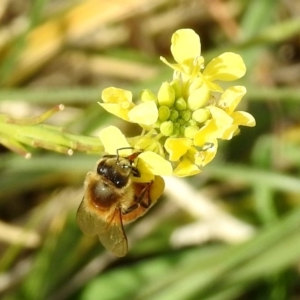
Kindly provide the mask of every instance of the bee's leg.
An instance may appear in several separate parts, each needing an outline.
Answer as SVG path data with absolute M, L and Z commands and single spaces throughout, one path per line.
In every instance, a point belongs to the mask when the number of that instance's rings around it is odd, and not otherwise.
M 139 205 L 146 209 L 150 207 L 151 205 L 151 201 L 149 192 L 153 181 L 151 181 L 146 185 L 139 196 L 135 198 L 136 203 L 139 203 Z M 146 193 L 148 194 L 146 198 L 147 199 L 147 203 L 146 203 L 143 201 L 145 197 Z
M 131 172 L 134 177 L 141 177 L 141 175 L 138 169 L 137 168 L 132 166 L 131 168 Z
M 144 187 L 140 195 L 139 196 L 135 196 L 135 203 L 124 211 L 122 211 L 123 216 L 124 215 L 129 213 L 141 206 L 146 209 L 150 207 L 151 203 L 150 195 L 149 194 L 150 188 L 152 184 L 153 181 L 151 181 Z M 147 193 L 148 193 L 147 202 L 146 204 L 144 201 L 143 201 L 146 194 Z
M 139 207 L 141 205 L 138 203 L 136 203 L 134 204 L 128 208 L 124 211 L 122 209 L 122 214 L 125 215 L 133 211 Z

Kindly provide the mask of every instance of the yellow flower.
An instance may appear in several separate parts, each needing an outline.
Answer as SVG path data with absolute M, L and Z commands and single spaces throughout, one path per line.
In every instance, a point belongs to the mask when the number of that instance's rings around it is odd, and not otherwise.
M 159 57 L 162 61 L 176 71 L 181 73 L 184 75 L 193 76 L 197 74 L 202 67 L 205 59 L 201 55 L 201 45 L 199 36 L 191 29 L 180 29 L 175 32 L 172 36 L 171 41 L 171 51 L 174 58 L 177 64 L 172 64 L 167 61 L 164 57 Z
M 158 116 L 158 110 L 156 105 L 154 101 L 144 102 L 136 106 L 132 101 L 132 93 L 129 91 L 112 87 L 105 89 L 102 93 L 102 98 L 105 103 L 99 103 L 102 107 L 110 113 L 115 115 L 122 119 L 133 123 L 137 123 L 143 125 L 150 125 L 154 124 L 157 120 Z
M 101 107 L 127 121 L 139 124 L 143 129 L 140 135 L 126 139 L 119 130 L 117 133 L 115 128 L 101 134 L 101 138 L 108 153 L 115 153 L 117 148 L 130 146 L 144 151 L 138 157 L 137 165 L 143 176 L 142 180 L 149 180 L 155 176 L 171 174 L 178 176 L 191 176 L 201 172 L 200 168 L 212 161 L 217 153 L 218 145 L 218 139 L 228 140 L 239 133 L 239 126 L 255 126 L 255 119 L 249 113 L 242 111 L 235 111 L 237 106 L 246 92 L 246 88 L 242 86 L 232 86 L 223 91 L 221 85 L 222 81 L 231 81 L 242 77 L 246 70 L 244 62 L 239 55 L 231 52 L 224 53 L 213 59 L 205 67 L 204 59 L 201 55 L 201 45 L 199 36 L 192 29 L 180 29 L 173 34 L 171 42 L 171 51 L 176 63 L 171 65 L 164 57 L 160 59 L 174 70 L 173 80 L 163 82 L 156 95 L 147 89 L 141 93 L 140 104 L 133 104 L 131 92 L 114 88 L 104 90 L 102 96 L 104 102 Z
M 222 92 L 223 90 L 219 85 L 213 82 L 217 80 L 222 81 L 232 81 L 241 78 L 246 73 L 246 67 L 240 55 L 230 52 L 224 53 L 217 57 L 207 64 L 204 70 L 204 59 L 201 55 L 201 45 L 199 36 L 191 29 L 179 29 L 172 35 L 171 44 L 171 52 L 177 64 L 171 64 L 164 57 L 159 58 L 166 64 L 175 70 L 174 78 L 181 78 L 183 82 L 187 82 L 192 78 L 199 76 L 199 87 L 203 85 L 203 83 L 207 86 L 208 90 L 213 91 Z M 189 85 L 193 84 L 189 81 Z
M 193 63 L 193 59 L 196 57 L 200 56 L 201 50 L 200 38 L 199 37 L 193 30 L 189 29 L 180 29 L 175 32 L 172 36 L 171 41 L 171 51 L 175 60 L 179 63 L 177 64 Z
M 112 87 L 108 88 L 107 88 L 102 91 L 102 98 L 104 102 L 104 103 L 97 102 L 104 108 L 104 109 L 110 113 L 115 115 L 127 121 L 129 120 L 128 113 L 130 109 L 134 107 L 134 103 L 132 101 L 132 93 L 129 91 L 117 88 Z

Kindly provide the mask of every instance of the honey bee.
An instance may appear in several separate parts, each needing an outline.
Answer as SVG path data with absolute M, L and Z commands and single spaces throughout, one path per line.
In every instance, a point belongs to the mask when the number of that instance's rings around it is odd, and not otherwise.
M 87 174 L 85 180 L 85 193 L 77 213 L 77 221 L 80 228 L 86 235 L 98 235 L 101 242 L 105 248 L 117 256 L 121 257 L 126 255 L 128 251 L 128 244 L 123 225 L 132 222 L 147 212 L 149 209 L 157 200 L 162 193 L 164 188 L 164 180 L 159 176 L 155 176 L 154 180 L 147 182 L 134 182 L 134 177 L 140 177 L 141 175 L 134 162 L 142 152 L 136 152 L 126 157 L 119 156 L 120 151 L 127 148 L 119 148 L 116 155 L 104 155 L 97 163 L 96 172 L 92 171 Z

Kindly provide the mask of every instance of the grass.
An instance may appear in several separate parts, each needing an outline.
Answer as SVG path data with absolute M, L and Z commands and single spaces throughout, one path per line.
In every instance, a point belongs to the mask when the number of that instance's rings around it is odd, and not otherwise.
M 0 141 L 2 145 L 0 155 L 0 299 L 67 299 L 84 300 L 137 299 L 174 300 L 197 299 L 205 300 L 258 299 L 283 300 L 299 298 L 300 224 L 299 101 L 299 35 L 300 21 L 295 17 L 299 8 L 297 1 L 253 0 L 205 1 L 131 0 L 116 6 L 113 1 L 38 0 L 25 2 L 19 6 L 15 0 L 6 0 L 0 13 Z M 170 36 L 178 28 L 193 28 L 201 37 L 203 55 L 207 61 L 225 51 L 234 51 L 244 58 L 248 74 L 240 81 L 248 90 L 242 108 L 255 116 L 257 127 L 249 129 L 242 128 L 240 135 L 222 144 L 213 163 L 203 169 L 202 173 L 192 178 L 168 180 L 164 196 L 143 218 L 126 227 L 130 250 L 126 257 L 118 259 L 105 251 L 96 238 L 86 237 L 80 231 L 76 223 L 76 211 L 83 195 L 83 182 L 86 173 L 93 168 L 102 153 L 97 136 L 98 131 L 108 124 L 114 124 L 130 135 L 134 128 L 107 115 L 98 105 L 103 88 L 113 86 L 129 89 L 136 95 L 146 87 L 156 93 L 162 81 L 171 77 L 171 71 L 166 69 L 159 60 L 159 56 L 169 57 Z M 34 126 L 40 121 L 39 116 L 60 104 L 64 104 L 65 110 L 49 114 L 43 125 Z M 6 117 L 28 121 L 23 124 L 5 124 Z M 53 137 L 61 147 L 53 147 L 49 142 Z M 19 153 L 10 152 L 5 146 L 12 145 Z M 31 152 L 30 160 L 19 156 Z M 71 147 L 74 155 L 66 155 Z

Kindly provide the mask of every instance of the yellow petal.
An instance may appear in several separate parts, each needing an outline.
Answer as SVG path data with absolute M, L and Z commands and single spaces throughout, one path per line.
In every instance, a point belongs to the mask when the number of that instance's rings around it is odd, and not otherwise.
M 201 172 L 199 168 L 194 164 L 191 163 L 188 159 L 184 158 L 178 165 L 174 171 L 173 174 L 179 177 L 193 176 Z
M 110 126 L 105 128 L 101 131 L 99 136 L 102 143 L 105 149 L 105 152 L 112 155 L 117 154 L 117 150 L 121 148 L 130 148 L 130 146 L 125 137 L 122 133 L 117 127 L 113 126 Z M 132 149 L 124 149 L 122 152 L 122 156 L 128 156 L 132 153 Z
M 219 128 L 218 127 L 215 120 L 211 120 L 207 122 L 196 134 L 194 138 L 194 142 L 196 146 L 204 147 L 205 143 L 210 143 L 216 136 L 217 138 Z
M 108 103 L 98 103 L 108 112 L 124 120 L 129 121 L 128 114 L 129 109 L 124 109 L 120 104 Z
M 206 79 L 205 82 L 206 85 L 209 90 L 213 92 L 223 93 L 223 90 L 221 86 L 216 83 Z
M 129 121 L 135 123 L 147 125 L 151 125 L 155 123 L 157 121 L 158 117 L 158 110 L 156 105 L 154 101 L 149 101 L 140 104 L 131 109 L 128 114 Z
M 193 30 L 189 29 L 180 29 L 175 32 L 172 36 L 171 43 L 172 43 L 171 47 L 171 51 L 175 60 L 176 61 L 180 64 L 186 61 L 187 60 L 192 59 L 192 61 L 195 57 L 200 56 L 201 50 L 200 38 L 199 37 Z
M 209 63 L 207 65 L 203 73 L 206 78 L 211 81 L 219 80 L 226 81 L 230 81 L 235 80 L 240 78 L 244 75 L 246 71 L 246 67 L 243 60 L 240 55 L 231 52 L 227 52 L 215 58 Z
M 178 64 L 172 64 L 168 62 L 165 58 L 161 56 L 160 59 L 160 60 L 171 68 L 176 71 L 181 72 L 182 70 L 181 66 Z
M 130 91 L 117 88 L 113 87 L 108 87 L 110 88 L 107 88 L 102 91 L 102 98 L 105 103 L 121 103 L 124 101 L 128 102 L 132 102 L 132 94 Z
M 213 119 L 215 120 L 218 127 L 228 126 L 232 124 L 233 122 L 233 121 L 232 117 L 227 114 L 223 109 L 213 106 L 207 106 L 207 108 L 210 112 Z
M 165 183 L 163 178 L 159 176 L 155 176 L 154 180 L 150 189 L 150 198 L 152 202 L 155 201 L 163 194 L 165 186 Z
M 253 127 L 256 125 L 256 122 L 253 116 L 250 114 L 246 112 L 242 111 L 236 111 L 238 112 L 233 112 L 232 115 L 231 115 L 234 121 L 234 125 L 235 124 L 246 126 Z
M 242 98 L 246 93 L 247 91 L 245 87 L 243 86 L 233 86 L 225 90 L 220 99 L 218 102 L 218 107 L 220 107 L 226 111 L 227 113 L 231 115 L 238 105 Z
M 165 148 L 169 154 L 169 160 L 172 161 L 178 161 L 188 150 L 191 146 L 191 142 L 189 139 L 185 138 L 176 138 L 178 139 L 172 138 L 168 138 L 165 142 L 164 146 Z
M 213 160 L 216 155 L 218 147 L 218 142 L 215 138 L 212 143 L 212 146 L 206 149 L 205 151 L 201 151 L 200 154 L 202 158 L 202 166 L 204 166 L 206 165 Z
M 238 125 L 232 125 L 230 126 L 224 130 L 220 136 L 217 137 L 223 139 L 225 140 L 229 140 L 232 139 L 232 138 L 235 134 L 238 128 Z
M 155 175 L 161 175 L 159 176 L 167 175 L 171 175 L 173 170 L 172 167 L 171 163 L 163 158 L 159 155 L 153 152 L 149 151 L 144 151 L 146 152 L 141 153 L 138 158 L 138 168 L 141 172 L 141 173 L 145 172 L 145 173 L 149 172 Z

